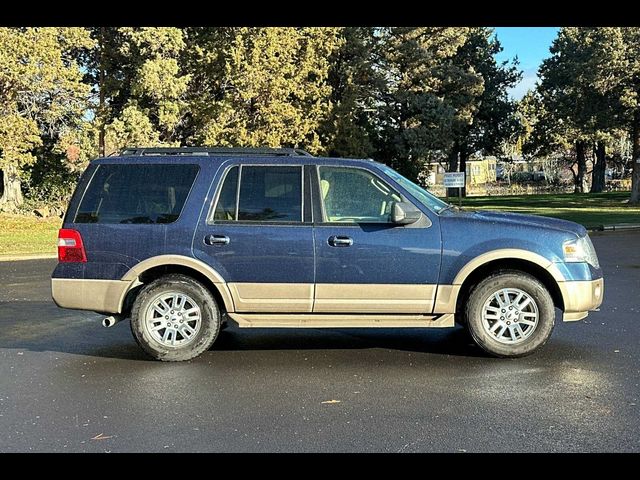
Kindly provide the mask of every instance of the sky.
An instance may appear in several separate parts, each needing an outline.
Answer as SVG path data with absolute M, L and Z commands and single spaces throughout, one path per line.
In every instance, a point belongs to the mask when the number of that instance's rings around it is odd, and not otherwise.
M 509 92 L 513 99 L 519 99 L 523 97 L 526 92 L 534 87 L 537 80 L 537 71 L 543 59 L 550 56 L 549 48 L 557 34 L 559 27 L 495 27 L 495 33 L 503 48 L 502 52 L 496 56 L 499 61 L 512 59 L 517 56 L 519 60 L 519 69 L 523 71 L 522 81 Z

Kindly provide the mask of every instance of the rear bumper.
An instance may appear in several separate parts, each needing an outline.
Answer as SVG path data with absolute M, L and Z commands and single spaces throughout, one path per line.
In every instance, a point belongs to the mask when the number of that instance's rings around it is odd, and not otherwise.
M 131 282 L 127 281 L 113 280 L 73 279 L 52 278 L 51 283 L 52 296 L 53 300 L 59 307 L 72 309 L 89 310 L 104 313 L 120 313 L 125 295 L 129 288 Z
M 604 290 L 604 282 L 603 278 L 590 281 L 567 281 L 558 283 L 563 298 L 564 308 L 564 312 L 563 321 L 575 321 L 583 319 L 587 316 L 589 311 L 597 309 L 601 304 L 603 300 Z

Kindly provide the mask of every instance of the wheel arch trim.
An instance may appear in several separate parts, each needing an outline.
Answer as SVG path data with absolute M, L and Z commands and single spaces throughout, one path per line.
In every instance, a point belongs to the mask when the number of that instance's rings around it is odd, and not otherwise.
M 563 275 L 554 263 L 543 256 L 527 250 L 508 248 L 506 249 L 498 249 L 489 251 L 477 256 L 465 264 L 458 272 L 452 283 L 454 285 L 462 285 L 469 276 L 478 268 L 492 261 L 499 260 L 503 260 L 516 259 L 530 262 L 548 271 L 557 283 L 566 281 Z
M 139 279 L 141 275 L 153 268 L 164 266 L 180 266 L 192 269 L 205 276 L 214 286 L 220 294 L 227 312 L 235 312 L 233 298 L 226 282 L 220 273 L 205 263 L 197 259 L 182 255 L 168 254 L 151 257 L 144 260 L 133 267 L 120 279 L 129 283 L 128 287 L 121 297 L 120 302 L 121 307 L 127 293 L 133 288 L 141 284 Z

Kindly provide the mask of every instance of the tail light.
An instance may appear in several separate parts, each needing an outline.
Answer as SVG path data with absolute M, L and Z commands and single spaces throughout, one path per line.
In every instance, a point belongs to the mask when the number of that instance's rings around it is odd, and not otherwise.
M 77 230 L 69 229 L 60 229 L 58 237 L 58 262 L 87 262 L 87 259 L 81 235 Z

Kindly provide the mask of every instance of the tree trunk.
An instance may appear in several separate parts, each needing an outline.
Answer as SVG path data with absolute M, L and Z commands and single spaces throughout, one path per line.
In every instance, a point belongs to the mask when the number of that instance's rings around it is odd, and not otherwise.
M 576 141 L 576 151 L 577 169 L 577 173 L 575 177 L 575 184 L 574 193 L 585 193 L 585 184 L 586 162 L 586 147 L 584 141 Z
M 0 198 L 0 206 L 6 209 L 12 210 L 23 203 L 23 198 L 21 190 L 21 182 L 17 168 L 13 165 L 7 165 L 3 171 L 3 194 Z
M 629 203 L 636 204 L 640 204 L 640 111 L 635 112 L 632 130 L 632 181 L 631 194 Z
M 456 172 L 458 168 L 458 162 L 459 148 L 457 143 L 455 143 L 452 148 L 449 154 L 448 159 L 448 172 Z
M 100 58 L 99 59 L 99 77 L 98 82 L 99 96 L 98 117 L 99 139 L 99 156 L 105 156 L 105 125 L 106 121 L 105 116 L 105 94 L 104 90 L 105 72 L 103 54 L 104 56 L 104 35 L 105 27 L 100 27 L 100 45 L 98 46 Z
M 458 172 L 458 167 L 459 147 L 456 141 L 453 146 L 449 154 L 448 159 L 448 172 Z M 447 197 L 454 197 L 458 195 L 458 188 L 448 188 L 446 193 Z
M 465 172 L 465 187 L 463 187 L 461 193 L 462 197 L 466 197 L 466 186 L 467 182 L 466 173 L 466 165 L 469 155 L 465 147 L 460 150 L 460 164 L 459 171 L 461 172 Z
M 605 185 L 606 156 L 606 147 L 603 141 L 598 141 L 596 147 L 596 161 L 593 167 L 592 176 L 591 193 L 599 193 L 604 191 Z

